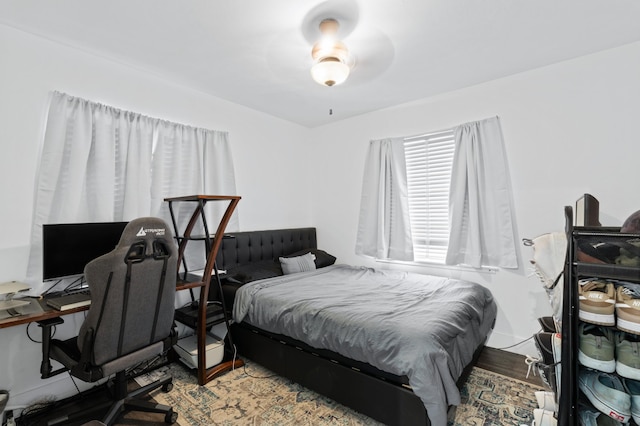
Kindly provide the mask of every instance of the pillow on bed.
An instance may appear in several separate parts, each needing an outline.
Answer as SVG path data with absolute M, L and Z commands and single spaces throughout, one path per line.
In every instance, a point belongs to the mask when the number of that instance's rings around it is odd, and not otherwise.
M 230 282 L 244 284 L 252 281 L 269 278 L 283 275 L 283 272 L 279 264 L 275 264 L 270 260 L 266 260 L 243 265 L 241 265 L 228 269 L 226 274 L 222 278 Z
M 332 265 L 336 262 L 336 258 L 323 250 L 317 249 L 305 249 L 282 257 L 288 258 L 300 256 L 309 253 L 315 255 L 315 264 L 316 268 L 320 268 Z
M 309 271 L 315 270 L 316 266 L 314 261 L 315 257 L 311 252 L 304 255 L 292 257 L 279 257 L 280 264 L 285 275 L 290 274 Z

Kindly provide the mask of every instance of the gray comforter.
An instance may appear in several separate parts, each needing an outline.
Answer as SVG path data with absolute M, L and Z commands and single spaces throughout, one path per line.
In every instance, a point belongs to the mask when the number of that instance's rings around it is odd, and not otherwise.
M 258 281 L 244 285 L 237 292 L 233 310 L 233 319 L 237 322 L 244 321 L 268 331 L 289 336 L 304 342 L 313 347 L 331 350 L 352 359 L 368 363 L 384 371 L 398 375 L 406 375 L 414 392 L 423 401 L 432 424 L 445 426 L 448 406 L 460 404 L 460 394 L 455 382 L 471 359 L 475 350 L 483 342 L 490 331 L 496 316 L 496 306 L 490 291 L 479 284 L 447 278 L 396 271 L 384 271 L 344 265 L 335 265 L 322 269 Z

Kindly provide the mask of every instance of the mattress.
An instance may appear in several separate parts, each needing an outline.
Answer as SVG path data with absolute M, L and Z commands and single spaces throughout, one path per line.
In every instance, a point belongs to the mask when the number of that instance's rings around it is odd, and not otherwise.
M 384 271 L 346 265 L 335 265 L 313 271 L 261 280 L 246 284 L 237 290 L 233 311 L 234 321 L 245 322 L 269 332 L 286 335 L 303 342 L 314 348 L 329 350 L 354 360 L 367 363 L 383 371 L 399 376 L 407 376 L 414 393 L 423 401 L 432 424 L 446 424 L 447 406 L 460 404 L 460 396 L 456 381 L 466 365 L 470 363 L 477 347 L 483 344 L 493 325 L 496 315 L 496 305 L 489 290 L 478 284 L 465 281 L 398 271 Z

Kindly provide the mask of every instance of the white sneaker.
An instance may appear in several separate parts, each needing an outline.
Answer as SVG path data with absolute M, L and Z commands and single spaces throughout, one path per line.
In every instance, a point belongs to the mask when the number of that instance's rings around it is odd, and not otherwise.
M 534 421 L 532 425 L 539 426 L 557 426 L 557 420 L 554 415 L 554 411 L 548 410 L 538 409 L 534 409 Z
M 554 392 L 540 391 L 535 391 L 535 395 L 539 408 L 543 410 L 552 411 L 556 412 L 558 409 Z
M 631 418 L 631 397 L 627 392 L 622 381 L 617 375 L 605 373 L 587 369 L 581 369 L 579 373 L 579 388 L 586 397 L 591 403 L 595 409 L 622 423 L 628 423 Z
M 617 421 L 603 413 L 599 411 L 594 408 L 581 405 L 578 410 L 579 424 L 581 426 L 621 426 L 624 424 Z
M 631 413 L 632 417 L 636 424 L 640 424 L 640 382 L 628 379 L 623 379 L 623 382 L 626 393 L 630 395 L 631 399 Z

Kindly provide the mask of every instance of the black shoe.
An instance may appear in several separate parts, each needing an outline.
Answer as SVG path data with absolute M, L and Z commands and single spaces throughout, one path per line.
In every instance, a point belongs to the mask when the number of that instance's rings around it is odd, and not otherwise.
M 534 342 L 540 354 L 540 362 L 536 364 L 541 377 L 550 390 L 557 393 L 557 381 L 556 377 L 557 367 L 560 361 L 559 356 L 555 359 L 554 355 L 553 340 L 554 333 L 550 332 L 542 332 L 534 335 Z
M 541 327 L 543 332 L 549 332 L 553 333 L 558 332 L 554 318 L 551 316 L 544 316 L 546 317 L 542 317 L 538 318 L 538 321 Z

